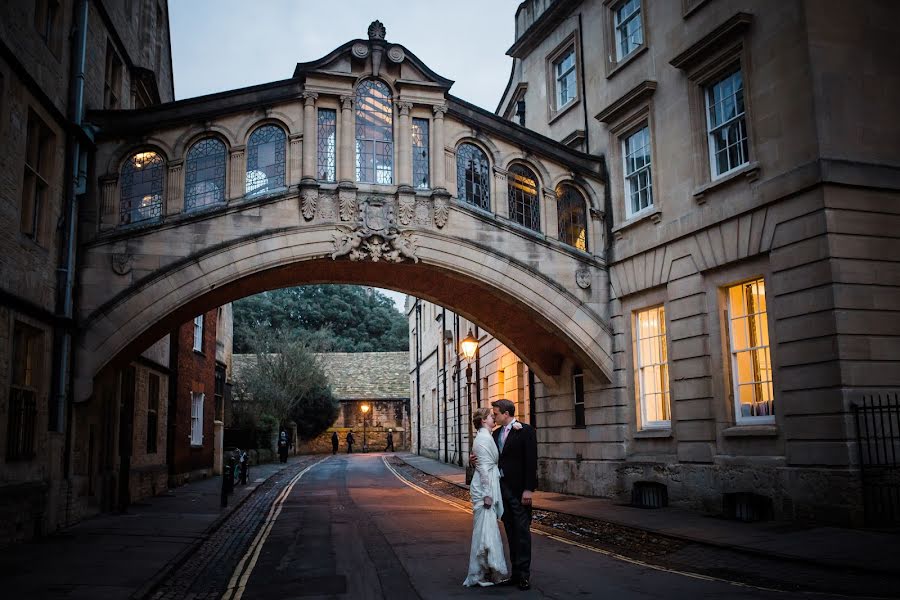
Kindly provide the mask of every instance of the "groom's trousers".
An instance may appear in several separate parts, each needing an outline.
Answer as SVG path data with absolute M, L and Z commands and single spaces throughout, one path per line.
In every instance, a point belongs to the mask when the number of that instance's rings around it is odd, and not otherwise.
M 501 478 L 501 489 L 504 511 L 502 518 L 509 546 L 511 562 L 512 579 L 525 578 L 530 578 L 531 548 L 531 541 L 530 526 L 532 518 L 532 508 L 524 506 L 521 502 L 521 494 L 517 494 L 506 486 Z

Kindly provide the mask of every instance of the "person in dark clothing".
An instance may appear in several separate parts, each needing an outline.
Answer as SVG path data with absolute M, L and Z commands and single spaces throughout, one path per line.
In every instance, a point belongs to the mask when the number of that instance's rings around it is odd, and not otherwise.
M 354 437 L 352 431 L 348 431 L 346 438 L 347 448 L 347 454 L 352 453 L 352 450 L 354 441 Z
M 386 450 L 384 451 L 389 451 L 394 452 L 395 450 L 394 451 L 393 435 L 392 430 L 389 430 L 387 434 L 387 439 Z
M 289 443 L 286 431 L 282 431 L 279 436 L 278 449 L 279 458 L 281 463 L 286 463 L 287 461 L 289 449 Z
M 339 445 L 339 440 L 337 432 L 336 431 L 332 433 L 331 441 L 332 445 L 333 455 L 337 453 Z

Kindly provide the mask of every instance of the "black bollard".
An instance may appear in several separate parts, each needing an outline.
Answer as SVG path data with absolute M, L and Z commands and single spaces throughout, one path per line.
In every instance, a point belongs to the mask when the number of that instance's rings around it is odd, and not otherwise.
M 232 493 L 234 485 L 233 473 L 234 473 L 232 460 L 229 458 L 225 463 L 223 467 L 221 497 L 221 507 L 227 507 L 228 499 L 228 495 Z

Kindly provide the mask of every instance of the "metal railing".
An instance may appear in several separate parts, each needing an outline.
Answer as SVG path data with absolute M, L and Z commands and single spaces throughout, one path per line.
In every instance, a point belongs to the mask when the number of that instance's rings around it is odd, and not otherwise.
M 900 449 L 900 394 L 895 392 L 878 394 L 863 397 L 862 401 L 852 406 L 855 419 L 863 492 L 863 499 L 866 523 L 870 525 L 900 524 Z

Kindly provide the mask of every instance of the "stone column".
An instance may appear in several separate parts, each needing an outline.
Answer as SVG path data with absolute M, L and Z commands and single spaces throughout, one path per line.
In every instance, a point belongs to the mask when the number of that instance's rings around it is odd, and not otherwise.
M 229 199 L 244 197 L 246 178 L 245 151 L 245 146 L 240 146 L 231 148 L 230 157 L 230 182 Z
M 396 103 L 399 114 L 399 123 L 397 145 L 397 184 L 402 188 L 411 188 L 412 177 L 411 142 L 410 111 L 413 103 L 400 101 Z
M 540 217 L 542 232 L 549 238 L 559 239 L 558 223 L 557 198 L 554 190 L 546 189 L 538 190 L 539 196 L 541 214 Z
M 119 204 L 118 181 L 118 177 L 114 175 L 109 177 L 104 177 L 100 179 L 101 193 L 101 203 L 99 209 L 99 226 L 101 231 L 106 231 L 114 228 L 118 225 L 119 219 L 118 210 Z
M 303 135 L 302 142 L 302 177 L 301 181 L 316 180 L 316 108 L 315 104 L 319 94 L 312 92 L 305 92 L 301 95 L 304 99 Z
M 433 188 L 437 190 L 446 190 L 445 163 L 444 115 L 447 111 L 447 105 L 437 105 L 433 107 L 434 123 L 432 162 L 433 166 Z
M 302 146 L 303 138 L 302 134 L 295 133 L 288 136 L 288 158 L 286 176 L 286 184 L 288 187 L 296 185 L 301 182 L 302 160 Z
M 343 95 L 341 98 L 341 138 L 339 144 L 338 178 L 340 183 L 347 183 L 352 185 L 355 180 L 354 147 L 355 128 L 354 124 L 353 105 L 355 97 L 351 95 Z
M 183 160 L 169 162 L 168 166 L 167 181 L 167 191 L 164 204 L 163 215 L 168 216 L 184 212 L 184 193 Z

